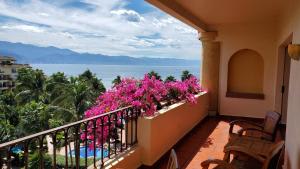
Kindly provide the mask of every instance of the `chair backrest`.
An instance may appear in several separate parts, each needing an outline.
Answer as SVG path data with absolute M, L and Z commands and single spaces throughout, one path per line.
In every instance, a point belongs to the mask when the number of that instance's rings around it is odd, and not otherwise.
M 170 155 L 167 167 L 167 169 L 179 169 L 178 160 L 177 161 L 177 156 L 174 149 L 172 149 Z
M 271 137 L 266 135 L 262 137 L 265 139 L 271 140 L 273 141 L 275 139 L 276 133 L 277 128 L 281 118 L 281 115 L 279 113 L 275 112 L 267 112 L 265 117 L 264 124 L 264 131 L 268 133 L 272 134 L 272 138 L 269 138 Z
M 277 169 L 279 165 L 280 159 L 282 156 L 284 152 L 284 141 L 281 141 L 277 143 L 271 148 L 271 150 L 266 158 L 265 162 L 263 164 L 263 168 L 261 169 Z

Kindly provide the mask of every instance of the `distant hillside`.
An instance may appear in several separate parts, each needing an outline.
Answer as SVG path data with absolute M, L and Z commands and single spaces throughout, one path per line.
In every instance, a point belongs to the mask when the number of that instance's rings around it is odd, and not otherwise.
M 12 56 L 16 58 L 18 63 L 41 64 L 94 64 L 117 65 L 166 65 L 175 66 L 199 65 L 199 60 L 190 60 L 167 58 L 149 58 L 145 57 L 141 58 L 137 58 L 126 56 L 109 56 L 100 54 L 78 53 L 68 49 L 62 49 L 54 47 L 40 47 L 32 45 L 25 44 L 19 43 L 13 43 L 2 41 L 0 41 L 0 55 L 7 55 Z

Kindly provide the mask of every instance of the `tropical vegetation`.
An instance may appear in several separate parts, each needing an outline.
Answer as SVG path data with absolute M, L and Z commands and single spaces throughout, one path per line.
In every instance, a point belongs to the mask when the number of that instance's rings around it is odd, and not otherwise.
M 1 93 L 0 98 L 0 143 L 17 138 L 45 130 L 82 119 L 85 111 L 94 104 L 98 96 L 106 90 L 101 80 L 97 78 L 95 74 L 88 70 L 76 77 L 67 77 L 64 73 L 60 72 L 55 73 L 48 77 L 41 70 L 29 68 L 23 68 L 18 70 L 18 75 L 16 81 L 16 88 Z
M 152 71 L 148 73 L 141 79 L 116 77 L 112 82 L 113 87 L 107 91 L 99 78 L 89 70 L 88 70 L 77 76 L 67 77 L 64 73 L 60 72 L 55 73 L 50 76 L 46 76 L 42 70 L 27 68 L 18 69 L 18 76 L 16 80 L 16 88 L 2 92 L 0 96 L 0 143 L 5 142 L 69 123 L 101 114 L 127 106 L 132 106 L 143 110 L 141 116 L 154 116 L 156 111 L 166 106 L 184 100 L 194 103 L 196 102 L 195 95 L 202 90 L 196 77 L 191 74 L 188 71 L 184 71 L 180 80 L 175 79 L 173 76 L 168 76 L 164 81 L 157 72 Z M 32 142 L 30 146 L 31 152 L 29 156 L 30 160 L 29 167 L 34 168 L 41 158 L 36 150 L 37 143 Z M 106 126 L 103 131 L 103 139 L 97 138 L 97 144 L 101 144 L 101 141 L 106 141 L 112 137 L 110 131 L 115 130 Z M 23 154 L 23 150 L 17 153 L 13 153 L 18 164 L 22 166 Z M 82 142 L 86 138 L 93 138 L 92 126 L 88 126 L 87 137 L 81 134 Z M 52 156 L 47 154 L 44 159 L 45 166 L 51 166 Z M 57 140 L 64 146 L 63 133 L 57 133 Z M 64 158 L 62 157 L 57 159 L 63 163 Z M 0 151 L 0 159 L 5 153 Z M 70 162 L 74 161 L 70 154 Z M 93 140 L 88 140 L 89 143 L 93 143 Z M 96 132 L 101 134 L 102 130 Z

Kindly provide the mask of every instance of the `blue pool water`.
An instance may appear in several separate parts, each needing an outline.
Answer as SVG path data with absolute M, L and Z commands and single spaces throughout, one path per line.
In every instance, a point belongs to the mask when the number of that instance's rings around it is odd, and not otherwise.
M 85 153 L 86 148 L 84 147 L 80 147 L 80 158 L 86 158 Z M 92 149 L 87 148 L 87 158 L 95 156 L 94 155 L 94 150 Z M 96 148 L 96 158 L 101 158 L 101 150 L 100 148 Z M 104 158 L 107 157 L 108 157 L 108 150 L 106 149 L 105 148 L 103 152 Z M 75 150 L 72 150 L 71 153 L 72 156 L 75 156 Z
M 11 149 L 12 153 L 17 154 L 21 153 L 22 152 L 22 148 L 18 146 L 16 146 Z

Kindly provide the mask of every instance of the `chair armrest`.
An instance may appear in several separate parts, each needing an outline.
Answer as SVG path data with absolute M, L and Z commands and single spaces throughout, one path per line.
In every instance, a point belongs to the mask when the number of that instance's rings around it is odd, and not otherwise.
M 234 125 L 241 123 L 249 124 L 250 125 L 263 129 L 263 126 L 259 124 L 249 121 L 245 120 L 235 120 L 229 123 L 230 126 L 229 133 L 233 133 L 233 129 Z
M 253 128 L 242 128 L 244 129 L 240 129 L 238 132 L 238 135 L 241 136 L 242 136 L 244 132 L 249 131 L 254 131 L 259 132 L 263 134 L 269 135 L 270 137 L 274 136 L 272 134 L 265 131 L 261 129 Z
M 241 153 L 249 156 L 257 160 L 262 163 L 265 161 L 265 157 L 264 159 L 263 157 L 258 155 L 259 154 L 256 154 L 241 146 L 229 146 L 224 148 L 226 149 L 224 150 L 225 154 L 228 153 Z
M 201 163 L 202 169 L 208 169 L 209 165 L 212 164 L 216 164 L 221 166 L 225 168 L 223 169 L 236 169 L 235 167 L 226 162 L 222 160 L 216 159 L 210 159 L 206 160 Z

